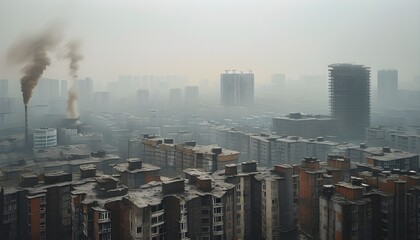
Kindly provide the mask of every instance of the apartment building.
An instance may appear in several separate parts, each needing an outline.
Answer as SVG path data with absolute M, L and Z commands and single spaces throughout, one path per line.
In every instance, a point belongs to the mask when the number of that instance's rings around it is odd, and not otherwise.
M 324 185 L 322 193 L 319 200 L 320 207 L 319 226 L 320 239 L 372 239 L 372 205 L 371 200 L 363 196 L 365 188 L 361 186 L 361 180 L 353 183 L 340 182 L 334 186 L 332 185 Z
M 368 147 L 364 144 L 362 144 L 358 147 L 356 146 L 347 148 L 346 154 L 352 161 L 362 163 L 367 163 L 375 166 L 379 166 L 387 170 L 395 169 L 408 170 L 413 170 L 417 171 L 419 168 L 419 154 L 411 153 L 388 147 Z
M 315 238 L 319 236 L 319 217 L 320 211 L 319 206 L 319 197 L 321 193 L 323 185 L 331 184 L 332 180 L 332 176 L 326 174 L 326 170 L 320 168 L 319 161 L 315 158 L 305 158 L 302 163 L 299 169 L 299 196 L 300 200 L 299 209 L 300 229 L 306 234 L 310 236 Z

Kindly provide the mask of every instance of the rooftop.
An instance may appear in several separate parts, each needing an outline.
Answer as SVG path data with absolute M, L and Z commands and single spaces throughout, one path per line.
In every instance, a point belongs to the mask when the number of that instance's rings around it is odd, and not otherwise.
M 146 163 L 143 162 L 141 168 L 130 170 L 129 167 L 129 163 L 127 162 L 125 163 L 121 163 L 114 166 L 115 169 L 120 172 L 136 173 L 141 172 L 156 171 L 161 169 L 160 167 Z

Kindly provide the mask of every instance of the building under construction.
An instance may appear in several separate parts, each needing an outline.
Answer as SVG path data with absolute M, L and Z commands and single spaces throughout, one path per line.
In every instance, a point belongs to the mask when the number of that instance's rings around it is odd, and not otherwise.
M 332 117 L 338 121 L 338 128 L 340 137 L 346 140 L 355 140 L 364 139 L 365 132 L 365 128 L 370 126 L 370 68 L 362 65 L 346 64 L 333 64 L 329 66 L 329 81 L 330 103 L 330 109 Z

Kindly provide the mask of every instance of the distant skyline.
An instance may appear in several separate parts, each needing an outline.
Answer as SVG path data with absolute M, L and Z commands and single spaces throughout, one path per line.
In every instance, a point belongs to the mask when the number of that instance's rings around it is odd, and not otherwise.
M 253 69 L 256 84 L 268 84 L 272 73 L 285 73 L 288 78 L 298 79 L 300 75 L 328 75 L 328 64 L 346 62 L 363 64 L 372 68 L 371 82 L 376 86 L 376 71 L 382 69 L 398 69 L 402 88 L 416 75 L 420 75 L 420 1 L 414 0 L 396 1 L 392 0 L 348 1 L 321 0 L 317 1 L 304 0 L 284 1 L 273 0 L 263 1 L 235 0 L 227 1 L 167 0 L 163 1 L 125 0 L 120 1 L 80 0 L 65 1 L 47 0 L 41 1 L 19 0 L 1 0 L 0 5 L 0 79 L 19 79 L 21 75 L 18 68 L 7 65 L 5 59 L 9 46 L 18 38 L 42 29 L 52 21 L 60 20 L 66 23 L 65 35 L 69 38 L 77 38 L 83 42 L 82 50 L 85 57 L 80 67 L 80 77 L 90 76 L 97 81 L 115 81 L 119 75 L 129 74 L 186 75 L 192 83 L 205 79 L 216 83 L 225 69 Z M 65 62 L 52 55 L 53 62 L 42 77 L 69 79 Z

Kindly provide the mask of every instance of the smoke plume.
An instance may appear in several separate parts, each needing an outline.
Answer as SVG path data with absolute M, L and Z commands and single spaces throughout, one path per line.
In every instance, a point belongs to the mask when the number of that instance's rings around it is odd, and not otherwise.
M 76 86 L 76 80 L 78 76 L 79 62 L 83 59 L 83 55 L 80 52 L 80 42 L 78 41 L 72 41 L 66 44 L 67 52 L 65 56 L 65 58 L 69 60 L 69 72 L 72 79 L 72 85 L 68 93 L 67 110 L 67 114 L 72 118 L 78 118 L 79 116 L 77 102 L 78 98 L 78 94 Z
M 24 104 L 27 105 L 32 95 L 33 89 L 34 89 L 43 73 L 50 64 L 50 59 L 48 55 L 48 52 L 54 49 L 59 43 L 61 39 L 61 28 L 57 25 L 51 25 L 39 34 L 16 41 L 9 50 L 9 60 L 16 64 L 25 64 L 22 70 L 23 76 L 20 81 Z

